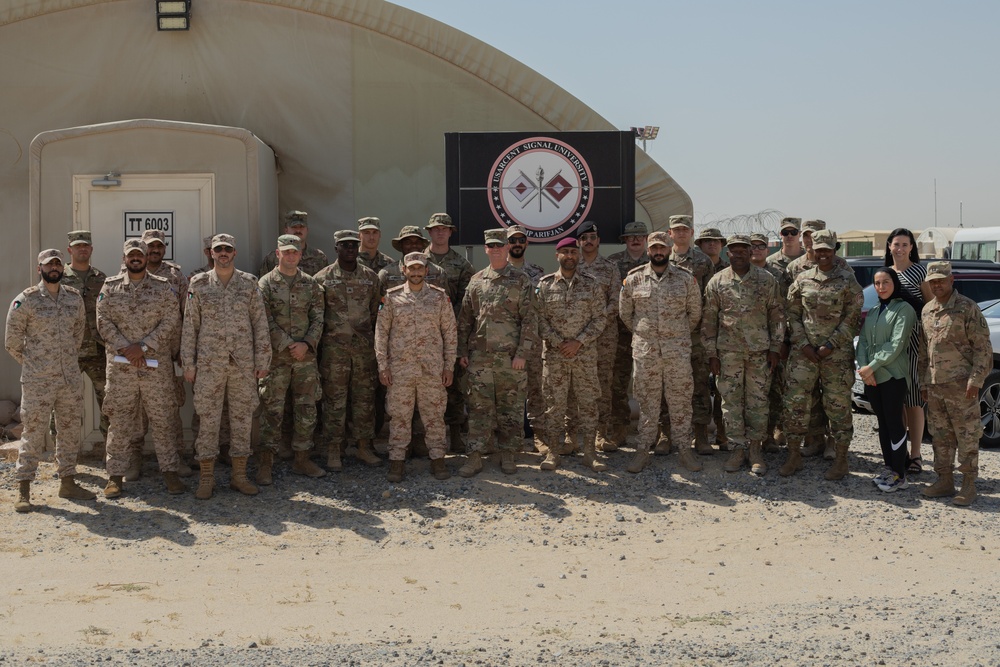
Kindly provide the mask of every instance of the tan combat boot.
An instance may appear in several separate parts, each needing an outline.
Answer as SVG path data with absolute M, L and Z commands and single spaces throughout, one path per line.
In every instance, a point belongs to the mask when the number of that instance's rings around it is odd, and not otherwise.
M 241 456 L 239 457 L 231 457 L 232 463 L 232 468 L 230 478 L 230 488 L 246 495 L 258 495 L 259 489 L 251 483 L 247 477 L 247 467 L 248 457 Z
M 500 451 L 500 455 L 501 471 L 505 474 L 515 474 L 517 471 L 515 460 L 515 451 L 505 449 Z
M 358 441 L 357 450 L 355 455 L 357 459 L 369 466 L 374 467 L 380 466 L 382 462 L 381 458 L 375 453 L 371 440 L 363 439 Z
M 453 424 L 449 426 L 450 446 L 450 452 L 462 454 L 466 452 L 466 447 L 462 433 L 462 428 L 460 424 Z
M 465 478 L 470 478 L 482 471 L 483 467 L 482 455 L 479 451 L 475 451 L 468 454 L 465 462 L 458 472 L 459 475 Z
M 821 438 L 821 440 L 824 444 L 823 458 L 826 460 L 835 460 L 837 456 L 836 447 L 831 436 L 827 435 Z
M 15 502 L 15 512 L 23 513 L 31 511 L 32 507 L 30 503 L 30 488 L 31 482 L 28 480 L 23 480 L 19 482 L 19 490 L 17 499 Z
M 695 450 L 699 455 L 713 455 L 715 450 L 708 442 L 707 425 L 703 424 L 693 424 L 694 436 L 693 442 Z
M 320 478 L 326 476 L 326 471 L 311 461 L 309 450 L 297 450 L 294 454 L 294 461 L 291 470 L 293 474 L 303 475 L 313 478 Z
M 808 458 L 818 456 L 824 451 L 825 443 L 825 438 L 821 436 L 807 434 L 805 437 L 805 441 L 801 451 L 801 456 L 804 458 Z
M 749 461 L 751 465 L 751 473 L 759 475 L 765 475 L 767 468 L 763 454 L 763 447 L 761 441 L 751 441 L 749 447 Z
M 257 467 L 255 478 L 256 483 L 261 486 L 270 486 L 273 482 L 273 472 L 274 452 L 270 449 L 262 449 L 256 453 Z
M 681 444 L 678 448 L 679 461 L 682 466 L 689 471 L 694 472 L 700 472 L 703 468 L 702 464 L 696 459 L 692 448 Z
M 627 468 L 627 471 L 634 474 L 640 473 L 649 463 L 651 458 L 648 446 L 643 447 L 641 445 L 637 447 L 635 455 Z
M 446 465 L 444 457 L 430 460 L 431 466 L 430 465 L 431 472 L 435 479 L 444 481 L 451 478 L 451 474 Z
M 956 492 L 952 470 L 943 470 L 938 472 L 938 479 L 931 485 L 921 490 L 923 496 L 930 498 L 947 497 L 954 496 Z
M 90 491 L 78 485 L 75 481 L 74 476 L 69 475 L 61 478 L 58 496 L 62 498 L 78 500 L 94 500 L 96 497 L 96 493 Z
M 341 457 L 341 448 L 340 444 L 331 444 L 328 445 L 328 454 L 326 466 L 327 470 L 334 472 L 341 472 L 343 469 L 343 465 Z
M 780 449 L 778 444 L 773 437 L 768 437 L 762 444 L 762 451 L 769 453 L 777 453 Z
M 963 474 L 963 480 L 961 488 L 951 501 L 953 505 L 964 507 L 972 505 L 977 497 L 977 491 L 975 486 L 976 474 L 968 472 Z
M 195 498 L 202 500 L 206 500 L 212 497 L 215 485 L 214 471 L 215 459 L 199 460 L 199 484 L 195 492 Z
M 397 483 L 403 480 L 405 473 L 405 462 L 402 460 L 390 460 L 389 467 L 386 480 L 392 483 Z
M 738 472 L 742 467 L 746 459 L 747 451 L 746 447 L 744 445 L 736 444 L 732 450 L 729 457 L 724 465 L 724 470 L 727 472 Z
M 596 443 L 588 443 L 584 446 L 584 452 L 583 465 L 595 472 L 602 472 L 607 470 L 607 465 L 600 460 L 599 459 L 596 452 Z
M 168 494 L 173 495 L 183 494 L 188 490 L 187 486 L 182 482 L 180 477 L 177 472 L 168 471 L 163 473 L 164 480 Z
M 230 466 L 232 465 L 232 460 L 230 454 L 230 443 L 220 443 L 218 460 L 225 465 Z M 288 448 L 289 453 L 291 451 L 289 446 L 285 443 L 284 447 Z M 282 459 L 286 460 L 292 456 L 289 454 L 287 458 Z
M 183 443 L 179 442 L 177 443 L 178 463 L 177 469 L 175 472 L 181 477 L 189 477 L 194 473 L 188 465 L 185 458 L 183 448 Z
M 110 476 L 105 488 L 103 492 L 105 497 L 109 499 L 118 497 L 122 495 L 123 485 L 123 476 Z
M 833 481 L 843 479 L 849 472 L 848 457 L 847 459 L 848 444 L 837 444 L 835 448 L 835 459 L 833 464 L 825 474 L 825 479 Z
M 547 445 L 544 442 L 540 435 L 536 432 L 533 437 L 533 443 L 536 451 L 544 456 L 548 453 L 549 449 Z
M 142 460 L 142 451 L 143 443 L 136 445 L 131 445 L 129 452 L 129 461 L 128 466 L 124 475 L 124 480 L 132 482 L 139 480 L 141 476 Z
M 550 448 L 544 459 L 540 465 L 540 470 L 552 471 L 557 469 L 560 464 L 560 455 L 556 453 Z
M 779 468 L 779 476 L 787 477 L 802 469 L 803 465 L 800 448 L 801 441 L 798 438 L 792 437 L 787 442 L 788 455 L 784 464 Z
M 667 428 L 662 425 L 658 426 L 658 436 L 653 451 L 653 455 L 668 455 L 673 449 L 673 444 Z
M 602 452 L 609 453 L 617 451 L 620 445 L 625 440 L 624 435 L 624 425 L 612 425 L 610 430 L 601 429 L 598 434 L 599 439 L 603 438 L 600 448 Z
M 568 432 L 565 435 L 559 454 L 562 456 L 570 456 L 576 453 L 578 449 L 578 446 L 576 442 L 575 434 Z

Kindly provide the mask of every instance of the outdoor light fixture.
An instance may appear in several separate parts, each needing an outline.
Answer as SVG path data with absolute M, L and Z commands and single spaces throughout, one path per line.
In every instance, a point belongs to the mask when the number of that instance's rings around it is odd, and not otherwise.
M 191 0 L 154 0 L 156 4 L 157 26 L 158 31 L 185 31 L 190 29 Z
M 642 140 L 642 148 L 645 153 L 646 151 L 646 142 L 656 139 L 660 128 L 657 126 L 650 126 L 648 125 L 644 127 L 631 127 L 631 130 L 634 134 L 637 140 Z
M 121 186 L 120 173 L 112 171 L 107 173 L 104 177 L 92 180 L 92 185 L 96 187 L 106 187 L 104 188 Z

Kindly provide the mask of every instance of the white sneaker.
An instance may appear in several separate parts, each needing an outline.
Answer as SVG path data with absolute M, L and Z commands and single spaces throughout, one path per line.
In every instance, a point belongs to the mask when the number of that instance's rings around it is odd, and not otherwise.
M 891 476 L 878 485 L 879 489 L 884 492 L 889 493 L 908 488 L 908 483 L 905 476 L 900 477 L 899 475 L 893 472 Z
M 879 474 L 872 478 L 872 483 L 878 486 L 884 483 L 895 474 L 889 467 L 883 466 L 880 471 Z

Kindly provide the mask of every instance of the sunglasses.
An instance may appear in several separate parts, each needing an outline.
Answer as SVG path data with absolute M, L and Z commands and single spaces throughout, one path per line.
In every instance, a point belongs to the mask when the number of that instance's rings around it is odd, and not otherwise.
M 767 245 L 761 244 L 751 244 L 751 248 L 754 252 L 755 251 L 767 250 Z
M 513 245 L 527 245 L 527 238 L 508 238 L 508 244 Z
M 781 231 L 781 235 L 784 236 L 795 236 L 799 235 L 799 230 L 795 229 L 785 229 Z

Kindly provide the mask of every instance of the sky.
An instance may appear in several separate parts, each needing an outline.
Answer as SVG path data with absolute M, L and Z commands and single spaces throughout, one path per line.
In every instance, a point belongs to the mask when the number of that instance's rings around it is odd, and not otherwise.
M 897 0 L 839 1 L 761 1 L 515 0 L 492 4 L 471 0 L 396 0 L 398 4 L 438 20 L 490 44 L 555 82 L 620 129 L 641 125 L 659 125 L 660 136 L 648 145 L 648 153 L 693 197 L 696 225 L 771 209 L 802 219 L 821 218 L 837 231 L 910 227 L 1000 225 L 1000 2 Z

